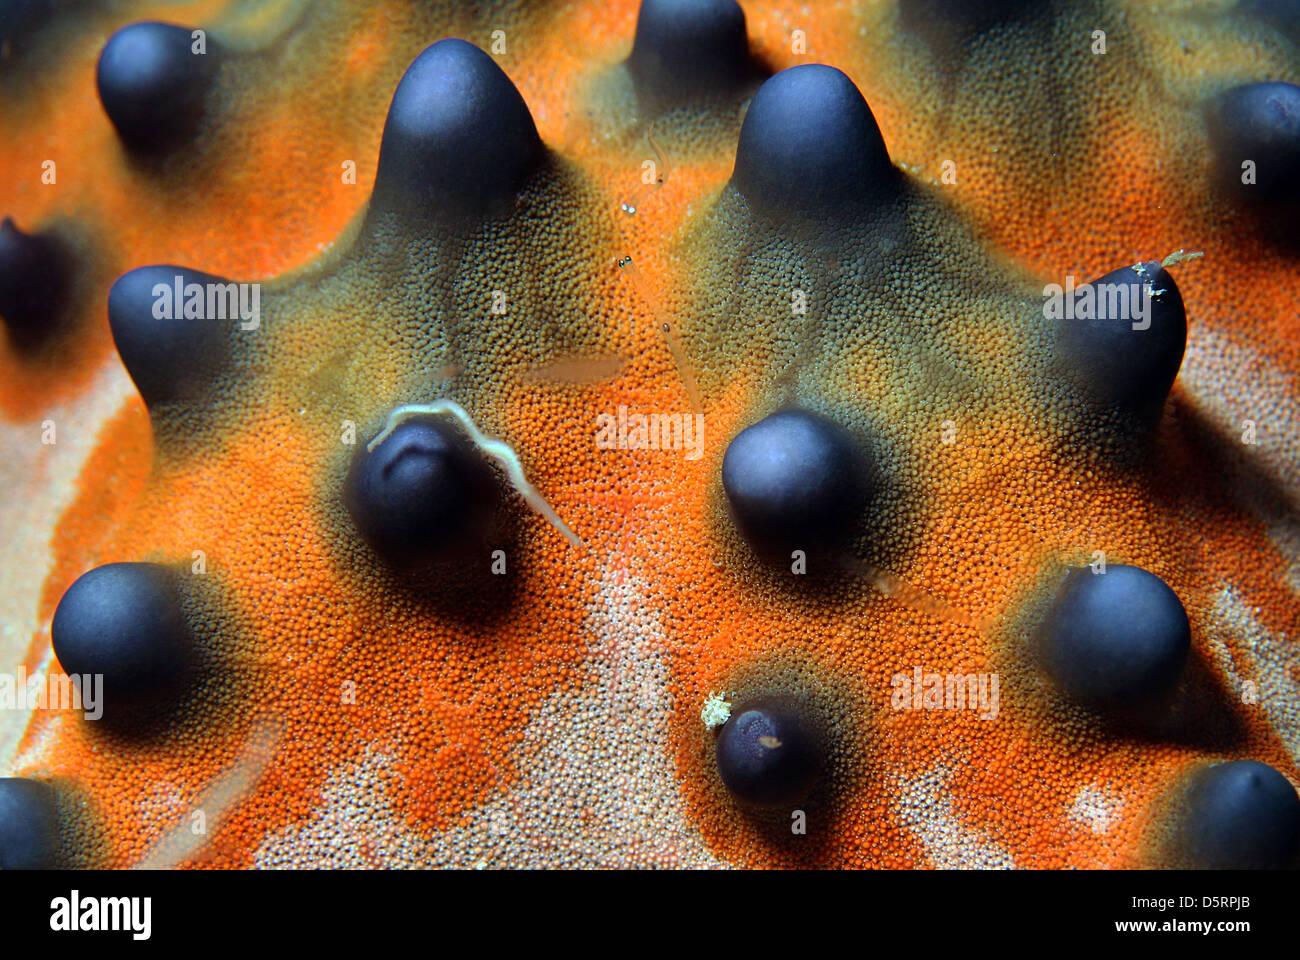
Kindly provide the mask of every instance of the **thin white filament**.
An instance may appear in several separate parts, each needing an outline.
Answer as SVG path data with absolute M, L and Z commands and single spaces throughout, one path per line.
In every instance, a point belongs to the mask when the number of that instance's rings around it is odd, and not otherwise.
M 483 434 L 464 409 L 455 401 L 443 399 L 427 404 L 408 404 L 399 406 L 392 411 L 382 432 L 367 444 L 367 452 L 371 452 L 401 424 L 416 417 L 446 415 L 457 421 L 477 448 L 500 464 L 505 471 L 510 482 L 532 509 L 547 520 L 560 531 L 573 546 L 583 549 L 584 543 L 529 482 L 525 477 L 521 463 L 512 448 L 502 441 Z

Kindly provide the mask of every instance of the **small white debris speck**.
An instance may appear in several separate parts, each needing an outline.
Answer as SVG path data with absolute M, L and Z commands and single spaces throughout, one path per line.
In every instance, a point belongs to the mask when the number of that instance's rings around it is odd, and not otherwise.
M 731 717 L 731 705 L 724 699 L 724 695 L 720 693 L 710 694 L 701 711 L 701 719 L 706 728 L 711 730 L 723 724 Z

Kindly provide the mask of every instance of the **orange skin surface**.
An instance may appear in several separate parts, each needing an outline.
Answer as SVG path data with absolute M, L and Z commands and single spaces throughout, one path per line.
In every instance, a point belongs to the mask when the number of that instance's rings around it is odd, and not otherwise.
M 592 187 L 600 203 L 578 214 L 601 255 L 590 290 L 601 353 L 622 358 L 615 373 L 568 383 L 504 362 L 474 417 L 515 449 L 544 497 L 585 542 L 579 550 L 514 496 L 507 497 L 519 534 L 507 604 L 459 617 L 397 587 L 337 534 L 338 419 L 298 409 L 326 333 L 285 323 L 266 389 L 199 449 L 161 451 L 137 395 L 106 417 L 50 538 L 51 560 L 37 604 L 38 629 L 16 660 L 35 670 L 49 655 L 49 619 L 67 586 L 93 565 L 146 559 L 188 568 L 201 550 L 207 561 L 195 622 L 212 666 L 181 714 L 150 736 L 116 732 L 63 713 L 34 712 L 14 750 L 13 772 L 55 780 L 86 801 L 71 830 L 77 865 L 252 867 L 267 841 L 320 812 L 339 771 L 381 754 L 389 763 L 372 783 L 398 813 L 377 839 L 367 818 L 337 828 L 372 866 L 398 829 L 426 836 L 474 826 L 480 807 L 538 784 L 529 725 L 557 695 L 598 700 L 593 679 L 608 648 L 589 626 L 607 581 L 631 583 L 663 628 L 648 644 L 669 666 L 658 697 L 659 739 L 624 749 L 657 751 L 672 771 L 683 805 L 682 837 L 700 839 L 714 861 L 745 866 L 906 867 L 1013 864 L 1024 867 L 1133 867 L 1158 863 L 1162 803 L 1188 769 L 1207 759 L 1251 757 L 1300 779 L 1275 716 L 1241 702 L 1209 643 L 1220 636 L 1243 678 L 1259 680 L 1248 640 L 1223 633 L 1221 591 L 1230 585 L 1268 637 L 1283 639 L 1300 614 L 1273 522 L 1235 497 L 1229 467 L 1274 477 L 1272 453 L 1237 452 L 1223 414 L 1176 382 L 1148 473 L 1063 454 L 1031 403 L 961 420 L 956 444 L 931 443 L 926 505 L 898 513 L 916 547 L 882 581 L 824 595 L 752 569 L 722 505 L 717 476 L 727 440 L 772 408 L 771 370 L 699 368 L 708 433 L 703 456 L 593 449 L 589 423 L 617 407 L 685 413 L 690 402 L 659 327 L 669 321 L 694 359 L 706 320 L 677 309 L 707 265 L 684 245 L 731 176 L 735 139 L 700 149 L 671 148 L 662 186 L 640 189 L 645 137 L 607 138 L 582 101 L 594 76 L 617 67 L 629 47 L 637 4 L 612 1 L 504 21 L 512 52 L 498 59 L 527 101 L 543 141 Z M 299 26 L 313 54 L 295 57 L 282 85 L 243 111 L 223 106 L 210 143 L 183 182 L 152 179 L 129 167 L 94 93 L 94 62 L 105 39 L 122 24 L 152 17 L 202 25 L 233 14 L 218 2 L 132 11 L 80 34 L 27 97 L 0 104 L 0 124 L 15 147 L 0 157 L 0 210 L 28 230 L 63 215 L 82 223 L 95 248 L 74 334 L 34 359 L 0 347 L 0 415 L 35 432 L 53 398 L 82 401 L 97 372 L 117 363 L 103 305 L 113 278 L 141 263 L 176 263 L 242 280 L 263 280 L 309 266 L 354 223 L 373 185 L 386 102 L 410 59 L 441 35 L 462 35 L 487 49 L 494 24 L 421 13 L 393 1 L 341 19 L 350 31 L 326 42 L 329 8 Z M 1134 121 L 1161 101 L 1148 87 L 1097 113 L 1092 150 L 1068 174 L 1089 189 L 1055 188 L 1055 172 L 991 154 L 997 117 L 957 117 L 942 133 L 902 66 L 925 61 L 897 37 L 890 4 L 746 4 L 751 47 L 773 70 L 809 61 L 836 64 L 853 77 L 874 111 L 894 162 L 977 233 L 1009 285 L 1095 276 L 1126 262 L 1194 248 L 1206 259 L 1174 269 L 1189 313 L 1189 357 L 1209 332 L 1240 344 L 1281 377 L 1298 371 L 1292 334 L 1300 283 L 1294 263 L 1189 185 L 1199 129 L 1188 119 L 1139 137 Z M 1025 654 L 1022 618 L 1040 602 L 1051 570 L 1091 561 L 1094 549 L 1159 574 L 1182 599 L 1192 624 L 1193 658 L 1227 690 L 1237 733 L 1227 741 L 1118 737 L 1055 702 Z M 717 775 L 699 709 L 712 692 L 753 693 L 794 682 L 835 729 L 829 782 L 809 799 L 807 836 L 736 808 Z M 890 709 L 891 676 L 914 668 L 1002 676 L 1003 704 L 996 722 L 968 713 Z M 612 845 L 627 826 L 618 813 L 585 808 L 520 822 L 528 849 L 562 850 L 566 823 Z M 1213 89 L 1258 77 L 1243 47 L 1224 41 Z M 1136 18 L 1136 30 L 1185 88 L 1194 86 L 1155 20 Z M 406 372 L 399 357 L 375 373 L 375 395 L 402 397 Z M 158 852 L 204 811 L 207 839 L 171 857 Z M 1006 336 L 977 305 L 980 351 L 1006 355 Z M 1104 828 L 1072 812 L 1083 790 L 1117 814 Z M 705 862 L 686 839 L 672 853 L 629 857 L 627 864 Z M 826 388 L 829 396 L 874 389 L 870 374 L 854 367 Z M 619 762 L 572 770 L 618 791 Z M 58 161 L 58 187 L 40 185 L 40 158 Z M 232 769 L 244 779 L 231 799 L 212 799 Z M 264 768 L 249 760 L 260 735 L 274 744 Z M 941 415 L 924 411 L 914 429 L 936 435 Z M 958 185 L 940 183 L 938 164 L 956 161 Z M 356 160 L 356 184 L 340 184 L 339 163 Z M 791 53 L 792 29 L 807 31 L 806 54 Z M 1294 657 L 1282 674 L 1300 686 Z M 1120 45 L 1116 78 L 1129 77 Z M 618 212 L 635 195 L 635 217 Z

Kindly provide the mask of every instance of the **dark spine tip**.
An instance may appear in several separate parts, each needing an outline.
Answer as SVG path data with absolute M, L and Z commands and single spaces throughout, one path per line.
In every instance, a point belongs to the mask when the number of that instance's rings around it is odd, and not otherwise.
M 907 29 L 930 38 L 959 39 L 962 35 L 983 31 L 1000 24 L 1014 21 L 1045 6 L 1041 0 L 898 0 L 900 23 Z
M 23 233 L 10 218 L 6 217 L 0 224 L 0 314 L 14 339 L 25 346 L 43 340 L 59 324 L 67 304 L 73 277 L 70 254 L 65 244 L 50 233 Z
M 0 870 L 48 869 L 57 866 L 59 839 L 56 791 L 47 784 L 28 778 L 0 778 Z
M 155 265 L 133 269 L 119 278 L 109 292 L 108 309 L 111 332 L 123 363 L 150 410 L 161 404 L 193 401 L 201 398 L 229 361 L 232 333 L 241 322 L 239 285 L 219 277 L 182 267 Z
M 1115 270 L 1076 291 L 1072 312 L 1063 308 L 1057 320 L 1057 348 L 1073 380 L 1091 400 L 1135 413 L 1147 414 L 1159 410 L 1172 387 L 1181 365 L 1187 338 L 1187 319 L 1182 297 L 1171 275 L 1155 261 Z
M 841 548 L 852 534 L 868 496 L 868 460 L 845 428 L 822 415 L 800 409 L 787 409 L 771 415 L 740 432 L 727 447 L 722 464 L 722 484 L 733 517 L 742 536 L 760 558 L 776 562 L 788 560 L 796 548 L 808 554 L 823 554 Z
M 1300 166 L 1300 87 L 1283 81 L 1243 85 L 1226 91 L 1211 104 L 1209 129 L 1219 181 L 1226 193 L 1248 207 L 1272 216 L 1294 216 L 1300 203 L 1300 188 L 1295 175 Z
M 515 86 L 491 57 L 472 44 L 458 39 L 443 39 L 424 50 L 407 69 L 394 94 L 383 133 L 371 210 L 439 220 L 483 217 L 510 212 L 519 187 L 545 154 L 530 112 Z
M 1198 770 L 1190 779 L 1182 819 L 1178 829 L 1181 851 L 1192 867 L 1202 869 L 1285 869 L 1300 866 L 1300 799 L 1289 780 L 1270 765 L 1244 759 Z
M 205 38 L 206 52 L 194 52 L 195 41 L 189 28 L 157 22 L 138 22 L 122 28 L 112 35 L 100 55 L 97 70 L 97 85 L 102 105 L 126 147 L 141 154 L 166 153 L 194 138 L 201 123 L 207 97 L 218 67 L 219 51 Z
M 744 12 L 734 0 L 643 0 L 639 10 L 633 47 L 627 65 L 640 97 L 656 104 L 711 96 L 740 87 L 751 76 L 749 51 Z
M 176 577 L 168 568 L 150 562 L 109 563 L 86 572 L 68 588 L 57 606 L 51 626 L 52 647 L 65 673 L 83 678 L 101 675 L 104 702 L 114 708 L 158 703 L 180 691 L 193 660 L 194 642 L 180 602 Z
M 811 791 L 822 774 L 825 763 L 824 749 L 818 733 L 793 703 L 779 698 L 761 698 L 741 705 L 720 729 L 715 750 L 717 769 L 726 787 L 737 799 L 756 806 L 773 807 L 790 806 L 803 800 Z
M 1039 635 L 1045 667 L 1059 689 L 1077 701 L 1098 709 L 1134 712 L 1148 707 L 1172 690 L 1181 677 L 1190 652 L 1190 625 L 1182 604 L 1172 589 L 1160 578 L 1138 567 L 1110 564 L 1103 573 L 1094 574 L 1089 567 L 1072 568 L 1053 599 Z
M 0 4 L 0 45 L 18 46 L 29 42 L 34 34 L 42 28 L 51 18 L 55 10 L 54 0 L 3 0 Z
M 891 163 L 877 123 L 861 93 L 845 74 L 829 65 L 811 64 L 787 68 L 766 80 L 755 95 L 743 120 L 731 183 L 754 208 L 774 216 L 823 217 L 845 218 L 894 191 L 898 175 Z
M 1293 0 L 1242 0 L 1237 9 L 1244 14 L 1257 18 L 1271 27 L 1294 44 L 1300 45 L 1300 5 Z
M 449 562 L 470 563 L 480 554 L 486 557 L 486 544 L 500 497 L 495 473 L 466 436 L 444 417 L 426 417 L 405 421 L 371 451 L 359 447 L 344 483 L 344 502 L 359 532 L 377 555 L 398 569 L 415 570 Z

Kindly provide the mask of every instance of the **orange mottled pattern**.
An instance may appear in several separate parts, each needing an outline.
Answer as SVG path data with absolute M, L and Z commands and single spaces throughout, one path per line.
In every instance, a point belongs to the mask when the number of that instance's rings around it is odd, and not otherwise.
M 861 89 L 912 188 L 906 217 L 923 239 L 903 254 L 896 302 L 841 299 L 814 347 L 803 350 L 781 314 L 813 257 L 785 274 L 781 254 L 752 250 L 727 191 L 741 112 L 646 121 L 619 76 L 635 25 L 637 3 L 448 4 L 384 2 L 120 4 L 47 28 L 39 75 L 0 100 L 0 211 L 28 230 L 70 219 L 85 236 L 84 288 L 70 332 L 35 357 L 0 344 L 1 477 L 13 494 L 0 529 L 4 667 L 53 670 L 48 624 L 67 585 L 94 565 L 146 559 L 193 571 L 187 610 L 203 648 L 204 676 L 166 722 L 124 731 L 51 710 L 2 721 L 0 770 L 49 780 L 66 788 L 71 862 L 89 866 L 527 866 L 1125 867 L 1159 865 L 1165 805 L 1186 772 L 1205 760 L 1254 758 L 1300 780 L 1300 674 L 1293 637 L 1300 610 L 1300 539 L 1296 539 L 1300 270 L 1211 190 L 1201 100 L 1239 82 L 1300 79 L 1298 51 L 1222 3 L 1081 3 L 1050 32 L 1003 30 L 953 65 L 902 28 L 893 2 L 744 2 L 752 51 L 771 70 L 814 61 L 841 67 Z M 491 47 L 496 29 L 507 41 L 497 60 L 521 92 L 560 171 L 525 195 L 529 231 L 507 217 L 456 264 L 446 295 L 466 313 L 445 351 L 419 342 L 420 302 L 388 299 L 357 239 L 391 93 L 412 58 L 445 35 Z M 448 395 L 517 453 L 531 482 L 584 542 L 579 548 L 511 493 L 508 574 L 487 595 L 409 589 L 364 549 L 339 502 L 350 420 L 364 443 L 395 404 L 433 401 L 444 363 Z M 1142 469 L 1106 460 L 1034 386 L 1041 287 L 1184 249 L 1205 257 L 1172 268 L 1188 310 L 1189 350 Z M 1120 733 L 1057 700 L 1027 654 L 1027 636 L 1063 566 L 1091 562 L 1096 551 L 1160 575 L 1183 600 L 1193 627 L 1194 707 L 1219 726 L 1145 738 Z M 718 475 L 727 441 L 791 397 L 880 438 L 899 489 L 857 551 L 863 570 L 819 584 L 757 566 L 729 522 Z M 265 285 L 265 332 L 243 381 L 218 394 L 214 421 L 179 444 L 161 444 L 114 351 L 104 303 L 116 276 L 146 263 L 173 263 Z M 114 29 L 152 17 L 205 28 L 237 50 L 191 157 L 159 175 L 128 160 L 94 93 L 94 61 Z M 701 709 L 713 693 L 735 702 L 773 690 L 794 696 L 832 732 L 831 769 L 807 804 L 808 832 L 738 808 L 719 779 Z M 701 453 L 597 449 L 596 418 L 620 409 L 690 413 L 687 378 L 697 378 L 705 424 Z M 1000 712 L 893 710 L 891 677 L 915 669 L 1000 676 Z M 917 317 L 946 321 L 921 360 L 903 350 Z M 489 293 L 519 289 L 508 325 L 491 325 Z M 956 385 L 923 389 L 931 359 Z M 689 372 L 678 370 L 662 329 L 681 342 Z M 1109 29 L 1108 53 L 1089 52 L 1096 26 Z M 1242 419 L 1257 423 L 1259 445 L 1240 444 Z M 662 167 L 662 185 L 641 182 L 649 159 Z M 53 419 L 61 438 L 42 446 L 42 422 Z M 42 161 L 56 161 L 57 183 L 41 183 Z M 847 316 L 874 332 L 848 337 Z

